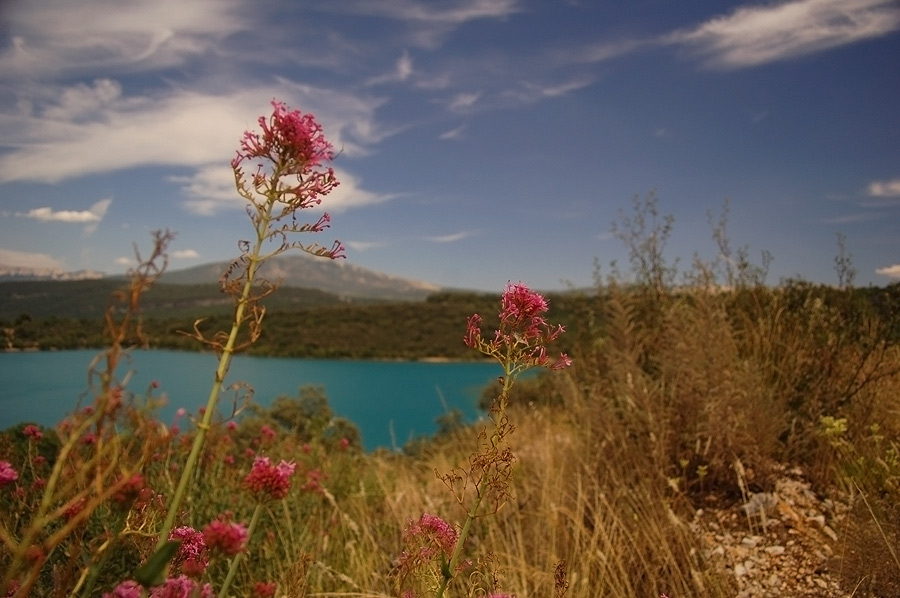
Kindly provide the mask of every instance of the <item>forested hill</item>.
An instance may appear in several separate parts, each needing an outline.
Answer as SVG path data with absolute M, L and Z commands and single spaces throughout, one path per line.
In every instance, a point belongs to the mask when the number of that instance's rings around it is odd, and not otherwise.
M 476 312 L 483 317 L 486 334 L 496 327 L 500 293 L 441 292 L 416 301 L 379 301 L 342 298 L 321 291 L 284 287 L 264 299 L 266 310 L 261 337 L 248 349 L 250 354 L 295 357 L 377 359 L 415 359 L 429 357 L 472 359 L 480 357 L 462 343 L 468 317 Z M 42 350 L 105 347 L 109 342 L 104 336 L 103 316 L 110 294 L 121 288 L 121 281 L 96 281 L 0 283 L 0 341 L 7 350 Z M 870 320 L 885 329 L 879 334 L 900 343 L 900 284 L 879 288 L 840 289 L 797 283 L 773 289 L 755 288 L 721 292 L 721 304 L 729 317 L 739 320 L 755 309 L 763 309 L 776 298 L 781 308 L 802 314 L 816 303 L 828 304 L 862 327 Z M 231 327 L 232 299 L 220 293 L 216 285 L 158 285 L 151 289 L 142 299 L 143 332 L 150 347 L 198 351 L 207 347 L 188 335 L 196 326 L 207 337 Z M 549 293 L 549 322 L 563 324 L 568 331 L 554 350 L 571 351 L 581 345 L 594 347 L 603 332 L 607 318 L 615 316 L 616 302 L 604 291 L 574 292 Z M 684 289 L 669 294 L 668 301 L 691 303 L 701 300 L 708 292 Z M 639 316 L 653 319 L 659 297 L 650 292 Z M 615 292 L 632 293 L 625 288 Z

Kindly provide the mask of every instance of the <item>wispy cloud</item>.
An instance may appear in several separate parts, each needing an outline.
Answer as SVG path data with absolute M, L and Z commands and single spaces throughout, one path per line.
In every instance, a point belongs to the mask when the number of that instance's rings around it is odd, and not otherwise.
M 104 217 L 112 201 L 111 199 L 102 199 L 94 204 L 87 210 L 75 211 L 77 210 L 55 210 L 50 207 L 45 207 L 35 208 L 26 212 L 17 212 L 15 216 L 46 222 L 87 223 L 84 233 L 90 235 L 96 230 L 97 225 Z
M 472 108 L 479 100 L 482 94 L 481 92 L 464 92 L 456 95 L 447 104 L 448 109 L 455 112 L 464 112 Z
M 408 52 L 404 51 L 402 55 L 396 62 L 394 70 L 391 72 L 371 78 L 365 83 L 370 86 L 385 84 L 385 83 L 404 82 L 410 78 L 414 71 L 413 62 Z
M 324 3 L 317 9 L 323 11 L 328 11 L 379 17 L 403 22 L 408 28 L 408 42 L 417 46 L 432 49 L 438 47 L 451 32 L 469 22 L 488 19 L 505 19 L 523 10 L 520 0 L 452 0 L 437 2 L 418 0 L 383 0 L 376 2 L 369 0 L 345 0 L 341 2 Z
M 790 59 L 884 35 L 900 28 L 900 6 L 893 0 L 794 0 L 789 2 L 737 9 L 729 15 L 712 19 L 693 28 L 675 32 L 665 37 L 661 42 L 686 46 L 697 52 L 707 66 L 724 69 L 740 69 Z
M 456 140 L 462 138 L 464 132 L 466 128 L 466 125 L 463 125 L 447 131 L 439 135 L 439 140 Z
M 450 243 L 459 241 L 472 236 L 476 233 L 472 231 L 460 231 L 460 232 L 444 235 L 424 237 L 425 240 L 436 243 Z
M 170 256 L 174 259 L 195 259 L 200 257 L 200 253 L 193 249 L 184 249 L 170 252 Z
M 883 181 L 874 181 L 869 184 L 867 190 L 868 194 L 873 197 L 886 198 L 900 197 L 900 178 Z
M 363 252 L 368 250 L 380 248 L 386 246 L 386 243 L 382 241 L 345 241 L 344 244 L 350 249 L 357 252 Z
M 519 89 L 507 91 L 504 95 L 514 98 L 521 102 L 530 103 L 541 100 L 563 96 L 587 87 L 593 83 L 593 79 L 588 77 L 579 77 L 579 78 L 561 83 L 549 85 L 545 84 L 538 84 L 530 82 L 522 82 Z
M 893 279 L 900 279 L 900 264 L 895 264 L 890 266 L 876 269 L 876 273 L 880 275 L 886 276 Z
M 0 55 L 0 77 L 22 76 L 28 79 L 63 73 L 82 72 L 99 68 L 107 71 L 134 72 L 181 64 L 189 57 L 204 53 L 217 41 L 236 32 L 254 25 L 252 14 L 236 14 L 242 3 L 236 0 L 165 0 L 121 3 L 115 0 L 93 0 L 89 2 L 11 2 L 4 10 L 4 19 L 15 34 L 10 44 Z
M 11 267 L 33 268 L 59 270 L 64 270 L 65 268 L 62 262 L 47 254 L 18 251 L 14 250 L 0 249 L 0 265 Z
M 180 183 L 185 199 L 184 206 L 187 211 L 200 216 L 212 216 L 226 210 L 243 209 L 247 201 L 236 193 L 233 172 L 229 167 L 216 165 L 198 168 L 191 175 L 169 177 L 170 182 Z M 339 213 L 354 208 L 386 202 L 397 197 L 399 194 L 385 194 L 372 192 L 363 188 L 358 178 L 340 168 L 335 168 L 335 174 L 339 184 L 332 192 L 322 198 L 321 208 L 332 213 Z

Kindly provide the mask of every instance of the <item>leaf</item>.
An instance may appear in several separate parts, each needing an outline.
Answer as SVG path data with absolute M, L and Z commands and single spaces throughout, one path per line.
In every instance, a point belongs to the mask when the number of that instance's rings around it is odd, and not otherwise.
M 165 580 L 165 575 L 169 564 L 176 554 L 181 544 L 181 540 L 169 540 L 164 544 L 142 565 L 136 570 L 134 576 L 136 581 L 146 588 L 148 588 L 162 584 Z

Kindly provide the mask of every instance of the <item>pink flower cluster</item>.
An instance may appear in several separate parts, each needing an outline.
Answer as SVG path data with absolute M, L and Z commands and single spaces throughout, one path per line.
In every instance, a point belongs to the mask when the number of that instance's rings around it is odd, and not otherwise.
M 202 585 L 183 575 L 176 578 L 168 579 L 162 584 L 153 588 L 149 593 L 149 598 L 214 598 L 215 594 L 209 584 Z M 141 585 L 134 581 L 129 580 L 121 583 L 109 593 L 104 593 L 102 598 L 142 598 Z
M 241 141 L 241 149 L 238 153 L 238 160 L 262 158 L 276 163 L 287 159 L 305 168 L 313 168 L 333 159 L 333 146 L 325 138 L 322 127 L 311 113 L 303 114 L 299 110 L 289 111 L 283 102 L 272 100 L 273 114 L 268 120 L 264 117 L 257 119 L 263 134 L 247 131 Z
M 37 440 L 41 439 L 43 435 L 40 429 L 35 425 L 31 424 L 26 426 L 23 430 L 23 434 L 27 437 L 32 440 Z
M 208 549 L 203 534 L 188 526 L 184 526 L 173 529 L 169 536 L 169 540 L 180 540 L 181 544 L 173 562 L 176 567 L 180 566 L 181 572 L 190 577 L 198 577 L 203 574 L 209 562 Z
M 477 349 L 486 354 L 501 358 L 514 358 L 528 366 L 544 366 L 556 370 L 565 368 L 571 365 L 572 361 L 564 352 L 552 362 L 547 354 L 546 345 L 557 339 L 565 331 L 562 325 L 553 326 L 548 324 L 543 314 L 548 311 L 548 303 L 542 295 L 531 290 L 523 284 L 509 283 L 501 296 L 500 327 L 495 332 L 493 339 L 484 339 L 481 332 L 482 318 L 477 314 L 470 316 L 467 323 L 467 330 L 464 341 L 467 346 Z
M 295 469 L 295 463 L 282 460 L 278 465 L 273 465 L 267 457 L 257 457 L 244 481 L 245 486 L 261 498 L 267 497 L 276 500 L 284 498 L 290 489 L 290 479 Z
M 12 466 L 10 462 L 4 460 L 0 462 L 0 487 L 2 487 L 13 482 L 18 479 L 18 473 L 14 467 Z
M 442 554 L 448 561 L 452 556 L 458 540 L 458 531 L 440 517 L 426 513 L 424 513 L 418 521 L 410 521 L 408 526 L 403 532 L 403 539 L 407 549 L 400 555 L 401 567 L 413 567 L 419 564 L 427 562 Z
M 338 185 L 333 168 L 317 169 L 334 158 L 333 147 L 324 136 L 323 129 L 312 114 L 303 114 L 298 110 L 288 111 L 284 103 L 272 100 L 273 112 L 269 118 L 262 117 L 258 120 L 262 133 L 246 131 L 240 143 L 240 149 L 232 162 L 232 167 L 242 178 L 241 165 L 244 161 L 262 160 L 270 162 L 279 175 L 297 175 L 298 186 L 279 189 L 280 200 L 286 203 L 296 203 L 286 200 L 285 196 L 293 196 L 301 201 L 294 207 L 303 208 L 322 202 L 318 196 L 327 194 Z M 267 183 L 264 168 L 261 164 L 252 178 L 252 185 L 259 191 L 275 191 L 266 187 Z
M 203 530 L 203 537 L 209 550 L 218 550 L 228 556 L 233 556 L 243 551 L 248 539 L 248 532 L 245 525 L 230 521 L 232 513 L 224 513 L 215 520 L 207 525 Z

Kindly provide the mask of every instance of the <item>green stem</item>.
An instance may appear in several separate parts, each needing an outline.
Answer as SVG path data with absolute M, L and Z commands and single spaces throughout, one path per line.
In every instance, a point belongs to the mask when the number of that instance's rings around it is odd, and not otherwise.
M 218 595 L 221 598 L 227 597 L 227 591 L 231 584 L 236 574 L 239 565 L 245 552 L 239 552 L 230 563 L 229 569 Z M 251 537 L 259 519 L 263 506 L 261 502 L 256 505 L 247 530 L 248 543 Z
M 164 522 L 157 545 L 157 551 L 165 544 L 172 529 L 184 498 L 185 492 L 196 464 L 212 419 L 225 377 L 229 369 L 239 331 L 243 322 L 244 312 L 249 302 L 255 275 L 261 261 L 260 254 L 263 242 L 266 237 L 271 219 L 273 202 L 269 201 L 260 212 L 260 218 L 256 228 L 257 239 L 249 259 L 246 277 L 241 296 L 236 306 L 232 328 L 226 343 L 223 347 L 215 377 L 201 422 L 197 426 L 197 433 Z
M 472 525 L 476 517 L 484 495 L 479 491 L 463 525 L 455 548 L 436 593 L 435 598 L 442 598 L 450 582 L 453 578 L 462 556 L 464 546 Z M 501 361 L 504 368 L 504 378 L 499 410 L 494 423 L 499 429 L 505 410 L 505 402 L 517 376 L 517 372 L 511 360 Z M 495 429 L 495 434 L 490 441 L 495 443 L 494 438 L 499 436 L 499 431 Z

